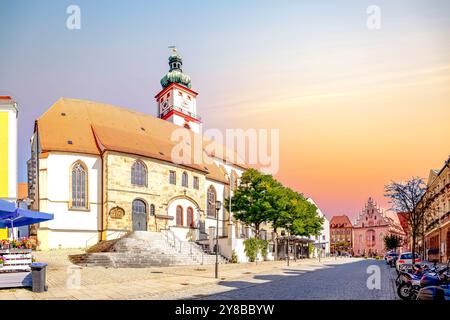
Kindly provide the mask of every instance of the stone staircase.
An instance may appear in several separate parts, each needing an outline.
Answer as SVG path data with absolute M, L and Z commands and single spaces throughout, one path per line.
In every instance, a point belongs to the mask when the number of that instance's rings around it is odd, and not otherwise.
M 175 236 L 169 229 L 162 232 L 153 232 L 139 231 L 133 232 L 118 240 L 111 246 L 107 246 L 107 251 L 103 252 L 91 252 L 77 255 L 73 255 L 69 257 L 72 263 L 82 266 L 95 266 L 119 268 L 139 268 L 155 266 L 197 265 L 208 264 L 214 264 L 216 259 L 215 255 L 206 253 L 194 242 L 182 241 Z M 223 257 L 219 255 L 219 263 L 225 263 L 228 261 Z

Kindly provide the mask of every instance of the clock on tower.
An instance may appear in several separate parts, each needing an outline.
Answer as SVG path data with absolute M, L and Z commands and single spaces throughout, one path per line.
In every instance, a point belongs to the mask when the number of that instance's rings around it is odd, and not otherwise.
M 200 131 L 201 121 L 197 114 L 196 105 L 196 98 L 198 94 L 191 89 L 191 78 L 182 71 L 182 58 L 177 52 L 175 47 L 172 47 L 172 53 L 168 60 L 169 60 L 169 71 L 161 80 L 162 89 L 155 97 L 157 101 L 158 109 L 158 117 L 171 122 L 182 127 L 188 128 L 195 132 L 199 133 Z

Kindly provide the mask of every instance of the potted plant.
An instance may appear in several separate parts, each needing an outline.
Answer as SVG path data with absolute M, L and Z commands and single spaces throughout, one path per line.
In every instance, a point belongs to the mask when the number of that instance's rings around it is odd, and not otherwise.
M 1 240 L 0 245 L 2 250 L 3 249 L 8 249 L 10 248 L 10 244 L 8 240 Z
M 13 248 L 20 249 L 22 246 L 21 242 L 20 242 L 17 240 L 13 240 L 11 243 L 11 247 Z
M 23 247 L 27 249 L 32 249 L 33 245 L 32 241 L 30 241 L 32 240 L 28 238 L 24 238 L 22 242 L 23 243 Z
M 0 268 L 3 267 L 5 259 L 4 257 L 0 255 Z

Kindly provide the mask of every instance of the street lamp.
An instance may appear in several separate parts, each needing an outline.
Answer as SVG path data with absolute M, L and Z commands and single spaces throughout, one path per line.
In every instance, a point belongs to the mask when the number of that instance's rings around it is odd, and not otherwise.
M 215 252 L 216 256 L 215 269 L 215 277 L 217 280 L 218 276 L 218 247 L 219 226 L 219 211 L 222 204 L 221 201 L 217 200 L 215 203 L 216 215 L 216 245 Z

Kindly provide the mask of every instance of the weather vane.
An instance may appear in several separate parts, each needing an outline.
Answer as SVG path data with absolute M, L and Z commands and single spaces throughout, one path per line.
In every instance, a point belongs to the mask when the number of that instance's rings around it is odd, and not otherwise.
M 173 50 L 172 51 L 175 55 L 177 53 L 176 48 L 176 46 L 174 45 L 168 46 L 168 48 Z

